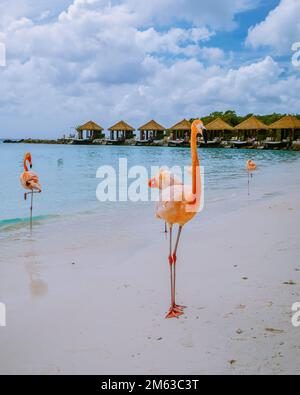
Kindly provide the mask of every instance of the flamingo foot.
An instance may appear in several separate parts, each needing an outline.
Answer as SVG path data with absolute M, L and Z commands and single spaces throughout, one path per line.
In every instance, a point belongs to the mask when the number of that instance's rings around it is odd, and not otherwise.
M 181 311 L 187 308 L 187 306 L 179 305 L 175 304 L 174 307 L 179 310 Z
M 168 313 L 165 318 L 168 319 L 172 318 L 176 318 L 184 314 L 183 313 L 183 312 L 175 307 L 174 305 L 173 307 L 171 307 Z

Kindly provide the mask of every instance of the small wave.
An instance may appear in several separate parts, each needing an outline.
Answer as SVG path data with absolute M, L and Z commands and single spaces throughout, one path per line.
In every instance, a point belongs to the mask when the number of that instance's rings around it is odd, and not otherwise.
M 210 199 L 206 199 L 212 203 L 216 203 L 225 201 L 226 199 L 226 197 L 217 197 Z
M 273 197 L 277 197 L 282 195 L 282 192 L 278 191 L 273 191 L 275 192 L 264 193 L 263 196 L 265 198 Z
M 29 224 L 29 218 L 14 218 L 10 219 L 0 220 L 0 230 L 8 230 L 20 228 L 25 225 Z M 42 215 L 44 216 L 39 216 L 33 217 L 33 221 L 35 222 L 58 217 L 59 216 L 51 215 Z

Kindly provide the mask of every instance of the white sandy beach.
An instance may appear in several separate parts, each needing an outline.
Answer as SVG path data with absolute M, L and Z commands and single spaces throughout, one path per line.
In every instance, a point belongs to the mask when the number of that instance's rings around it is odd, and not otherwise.
M 300 328 L 294 328 L 291 323 L 291 305 L 300 301 L 299 285 L 300 281 L 299 238 L 300 222 L 299 175 L 285 192 L 252 203 L 236 211 L 216 216 L 209 221 L 199 220 L 189 225 L 183 235 L 178 264 L 178 301 L 188 306 L 183 317 L 173 320 L 164 320 L 169 300 L 169 284 L 167 256 L 167 242 L 161 232 L 162 224 L 149 217 L 144 217 L 143 230 L 151 229 L 147 244 L 141 242 L 141 234 L 126 244 L 126 238 L 112 241 L 110 245 L 110 254 L 105 254 L 100 242 L 92 247 L 70 242 L 66 234 L 66 248 L 54 247 L 55 239 L 64 237 L 58 231 L 41 250 L 16 248 L 15 256 L 0 263 L 1 281 L 0 300 L 7 304 L 7 328 L 0 328 L 0 374 L 212 374 L 296 374 L 300 372 Z M 283 284 L 291 280 L 295 285 Z M 152 232 L 153 223 L 158 232 Z

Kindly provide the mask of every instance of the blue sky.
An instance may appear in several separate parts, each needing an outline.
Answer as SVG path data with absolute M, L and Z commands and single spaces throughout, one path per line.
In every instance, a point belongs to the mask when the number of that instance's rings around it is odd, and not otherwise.
M 217 35 L 211 41 L 212 45 L 223 47 L 222 48 L 227 51 L 246 52 L 248 56 L 250 56 L 249 52 L 247 48 L 245 48 L 245 41 L 248 35 L 248 31 L 251 27 L 264 20 L 272 10 L 276 8 L 280 2 L 280 0 L 265 0 L 260 2 L 259 6 L 249 10 L 246 12 L 237 14 L 235 18 L 237 23 L 238 27 L 228 32 L 221 32 Z M 253 51 L 252 56 L 253 57 L 257 56 L 257 51 Z M 262 50 L 262 55 L 264 52 Z
M 0 42 L 6 46 L 6 67 L 0 67 L 0 137 L 57 137 L 71 131 L 73 127 L 92 119 L 106 128 L 122 118 L 136 127 L 154 118 L 167 127 L 185 117 L 203 116 L 213 111 L 233 109 L 240 113 L 300 112 L 300 70 L 291 63 L 292 54 L 291 47 L 294 42 L 300 41 L 300 2 L 295 0 L 182 0 L 134 0 L 2 0 L 0 4 Z

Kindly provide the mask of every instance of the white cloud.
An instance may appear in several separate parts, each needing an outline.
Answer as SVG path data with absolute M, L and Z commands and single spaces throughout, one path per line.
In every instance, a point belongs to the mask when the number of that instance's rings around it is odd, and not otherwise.
M 283 54 L 289 53 L 291 51 L 291 47 L 294 42 L 300 40 L 300 0 L 281 0 L 278 6 L 273 10 L 269 14 L 265 20 L 249 30 L 249 32 L 246 43 L 256 48 L 262 46 L 268 46 L 275 49 L 276 53 Z
M 176 20 L 184 20 L 192 23 L 196 25 L 207 25 L 214 29 L 231 29 L 236 26 L 234 19 L 236 14 L 256 7 L 260 2 L 262 0 L 212 0 L 208 1 L 190 0 L 124 0 L 129 9 L 136 12 L 140 16 L 140 20 L 144 23 L 148 21 L 166 23 Z
M 183 117 L 206 114 L 210 111 L 233 108 L 242 112 L 259 111 L 297 111 L 300 103 L 296 93 L 300 87 L 300 80 L 295 77 L 283 77 L 281 67 L 270 57 L 239 68 L 230 67 L 229 55 L 221 49 L 209 46 L 209 39 L 221 25 L 225 29 L 231 27 L 235 13 L 251 6 L 249 1 L 233 0 L 212 0 L 199 7 L 199 2 L 187 0 L 183 4 L 181 0 L 174 2 L 171 8 L 169 0 L 139 1 L 131 0 L 77 0 L 55 18 L 48 20 L 47 10 L 50 3 L 46 0 L 46 8 L 35 13 L 31 10 L 7 20 L 1 39 L 7 44 L 8 66 L 0 70 L 0 113 L 1 119 L 0 134 L 22 132 L 22 136 L 34 134 L 44 136 L 46 132 L 53 136 L 69 132 L 69 128 L 90 119 L 94 119 L 106 127 L 123 117 L 136 126 L 154 117 L 167 126 Z M 182 24 L 169 26 L 169 22 L 179 16 L 190 23 L 185 29 Z M 158 15 L 166 15 L 165 25 L 152 24 Z M 286 92 L 290 92 L 290 99 L 286 100 Z M 223 7 L 231 9 L 225 12 Z M 216 13 L 212 15 L 214 6 Z
M 210 63 L 216 63 L 221 62 L 222 64 L 225 60 L 225 54 L 223 50 L 219 48 L 211 47 L 203 47 L 201 50 L 201 54 L 202 58 L 210 61 Z
M 54 16 L 65 9 L 68 6 L 73 3 L 73 0 L 45 0 L 41 1 L 31 0 L 1 0 L 0 5 L 0 29 L 4 28 L 12 21 L 19 18 L 26 17 L 33 19 L 41 19 L 45 18 L 47 12 L 47 16 Z
M 47 23 L 39 24 L 27 17 L 13 20 L 7 26 L 2 38 L 8 49 L 10 60 L 22 63 L 28 62 L 32 59 L 47 59 L 52 68 L 56 70 L 55 77 L 51 82 L 60 84 L 77 80 L 85 83 L 95 81 L 106 83 L 134 83 L 152 72 L 145 67 L 147 56 L 155 53 L 158 57 L 170 55 L 175 56 L 182 55 L 188 57 L 197 56 L 215 60 L 221 57 L 222 51 L 215 48 L 203 47 L 203 54 L 199 45 L 201 40 L 206 41 L 214 34 L 205 26 L 187 29 L 179 28 L 172 28 L 163 32 L 156 31 L 154 27 L 142 30 L 137 27 L 137 11 L 131 12 L 129 6 L 130 0 L 120 3 L 113 3 L 106 0 L 75 0 L 73 4 L 65 11 L 60 14 L 57 20 Z M 40 68 L 35 72 L 45 75 L 44 69 Z
M 215 110 L 235 109 L 243 113 L 269 111 L 297 112 L 299 107 L 299 98 L 297 93 L 300 88 L 300 78 L 293 77 L 281 78 L 282 69 L 270 56 L 256 63 L 236 69 L 227 70 L 219 66 L 205 66 L 195 59 L 176 61 L 173 65 L 167 66 L 148 56 L 144 62 L 145 76 L 141 80 L 118 84 L 111 84 L 100 82 L 89 77 L 89 82 L 83 83 L 82 78 L 73 80 L 71 84 L 66 83 L 59 88 L 51 82 L 57 79 L 57 69 L 39 60 L 33 60 L 23 65 L 15 64 L 5 71 L 7 83 L 0 87 L 0 98 L 1 118 L 17 129 L 23 127 L 24 135 L 28 135 L 41 132 L 43 137 L 45 130 L 40 130 L 39 125 L 52 124 L 55 117 L 55 128 L 51 133 L 56 136 L 63 131 L 68 132 L 70 127 L 90 119 L 94 119 L 107 127 L 119 119 L 124 118 L 136 126 L 154 117 L 167 126 L 177 121 L 182 117 L 201 116 Z M 15 91 L 10 89 L 11 77 L 15 80 Z M 44 70 L 47 78 L 36 73 L 40 68 Z M 72 74 L 71 69 L 64 72 Z
M 197 0 L 94 0 L 45 0 L 37 2 L 36 0 L 1 0 L 0 7 L 1 23 L 4 25 L 13 19 L 17 18 L 26 17 L 37 20 L 49 15 L 53 16 L 62 13 L 70 18 L 79 17 L 82 11 L 104 8 L 106 6 L 126 8 L 127 12 L 136 16 L 136 23 L 142 25 L 159 21 L 163 23 L 175 22 L 173 20 L 184 20 L 197 25 L 206 25 L 215 28 L 231 28 L 235 26 L 234 19 L 236 14 L 256 7 L 262 0 L 212 0 L 208 2 Z M 63 12 L 68 8 L 68 12 Z
M 153 27 L 148 29 L 143 31 L 137 31 L 136 40 L 138 47 L 148 53 L 170 53 L 174 55 L 179 55 L 196 56 L 200 54 L 201 50 L 198 44 L 202 41 L 206 41 L 215 34 L 206 28 L 195 28 L 189 29 L 173 28 L 166 32 L 161 33 L 156 31 Z

